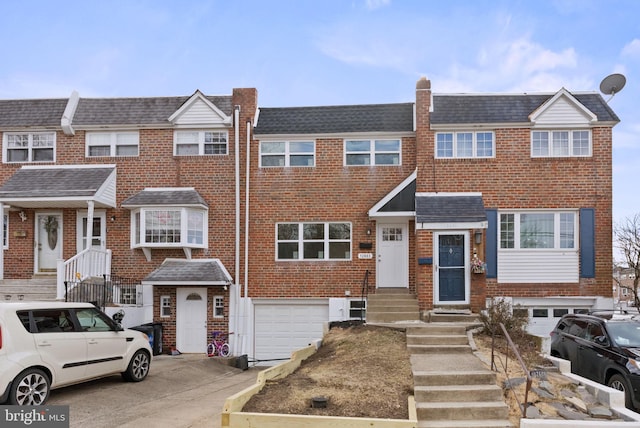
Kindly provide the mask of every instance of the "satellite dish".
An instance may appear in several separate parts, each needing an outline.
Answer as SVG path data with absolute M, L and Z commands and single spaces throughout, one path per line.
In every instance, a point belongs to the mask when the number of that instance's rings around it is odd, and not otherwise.
M 616 73 L 608 76 L 603 79 L 600 85 L 600 91 L 604 94 L 611 96 L 607 102 L 617 93 L 625 86 L 626 82 L 625 76 L 621 74 Z

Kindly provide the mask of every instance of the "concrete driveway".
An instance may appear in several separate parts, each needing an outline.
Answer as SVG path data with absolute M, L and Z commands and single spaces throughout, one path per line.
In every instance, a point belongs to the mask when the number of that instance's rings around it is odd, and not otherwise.
M 124 427 L 137 428 L 142 426 L 169 427 L 219 428 L 221 424 L 221 413 L 224 402 L 227 397 L 253 384 L 259 370 L 254 368 L 244 371 L 225 365 L 203 355 L 182 354 L 177 356 L 162 355 L 154 357 L 149 375 L 144 381 L 137 383 L 124 382 L 119 375 L 52 391 L 48 405 L 70 405 L 70 427 Z

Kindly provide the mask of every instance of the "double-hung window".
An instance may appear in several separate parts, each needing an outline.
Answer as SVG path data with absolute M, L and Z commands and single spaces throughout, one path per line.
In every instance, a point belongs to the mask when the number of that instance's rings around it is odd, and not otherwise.
M 315 166 L 315 141 L 264 141 L 260 143 L 260 167 L 311 167 Z
M 534 212 L 500 213 L 500 249 L 577 249 L 577 225 L 575 212 Z
M 548 130 L 543 131 L 531 131 L 531 157 L 586 157 L 591 156 L 591 132 L 588 130 Z
M 139 133 L 135 131 L 133 132 L 87 132 L 86 137 L 86 157 L 105 157 L 128 156 L 139 156 Z
M 436 143 L 435 154 L 436 158 L 489 158 L 495 156 L 494 136 L 494 132 L 440 132 L 436 134 Z
M 185 130 L 186 131 L 175 131 L 174 138 L 174 152 L 176 156 L 218 155 L 228 155 L 228 131 Z
M 347 260 L 351 258 L 351 223 L 329 222 L 331 223 L 277 223 L 276 228 L 276 260 Z
M 353 140 L 345 140 L 344 145 L 345 160 L 344 164 L 349 166 L 388 165 L 401 165 L 401 141 L 398 139 L 378 139 L 374 140 L 364 139 L 355 139 Z
M 55 148 L 56 136 L 55 132 L 24 133 L 18 132 L 5 132 L 3 138 L 3 158 L 5 163 L 51 162 L 55 160 Z

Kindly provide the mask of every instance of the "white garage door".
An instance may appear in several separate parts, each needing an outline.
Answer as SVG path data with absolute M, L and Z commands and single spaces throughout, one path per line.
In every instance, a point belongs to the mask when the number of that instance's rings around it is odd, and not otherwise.
M 292 303 L 291 300 L 279 302 L 254 302 L 254 334 L 255 360 L 265 360 L 259 364 L 272 365 L 281 362 L 273 360 L 285 359 L 291 356 L 292 351 L 306 347 L 314 340 L 322 338 L 324 325 L 329 320 L 329 306 L 327 301 L 313 302 L 308 301 Z

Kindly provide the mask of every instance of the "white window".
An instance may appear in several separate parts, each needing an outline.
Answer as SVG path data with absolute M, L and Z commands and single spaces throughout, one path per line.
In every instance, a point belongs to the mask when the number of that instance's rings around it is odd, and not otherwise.
M 139 156 L 139 132 L 87 132 L 85 137 L 86 141 L 86 157 L 107 157 L 130 156 Z
M 213 317 L 216 318 L 223 318 L 224 316 L 224 297 L 222 296 L 214 296 L 213 301 Z
M 4 133 L 3 140 L 3 159 L 5 163 L 20 163 L 43 162 L 50 162 L 55 161 L 55 146 L 56 136 L 55 132 L 29 133 Z
M 351 258 L 351 223 L 278 223 L 276 227 L 276 260 L 347 260 Z
M 166 295 L 164 295 L 160 297 L 160 317 L 167 318 L 167 317 L 171 317 L 172 313 L 171 308 L 171 300 L 170 296 Z
M 591 156 L 591 132 L 588 130 L 550 130 L 548 131 L 532 131 L 531 136 L 531 157 L 586 157 Z
M 436 139 L 435 158 L 490 158 L 495 156 L 494 140 L 494 136 L 493 132 L 442 132 L 436 134 Z
M 174 207 L 170 208 L 160 207 L 146 207 L 135 210 L 132 215 L 132 247 L 178 247 L 205 248 L 207 241 L 207 211 L 202 209 Z
M 315 166 L 315 141 L 276 141 L 272 142 L 260 142 L 260 167 L 311 167 Z
M 345 157 L 344 164 L 349 166 L 386 165 L 401 165 L 401 141 L 398 139 L 383 139 L 377 140 L 359 139 L 357 140 L 345 140 L 344 145 L 344 149 Z
M 190 131 L 175 131 L 174 138 L 174 154 L 178 156 L 217 155 L 228 155 L 228 131 L 222 131 L 188 130 Z
M 575 212 L 534 212 L 500 213 L 500 249 L 577 249 L 577 216 Z

